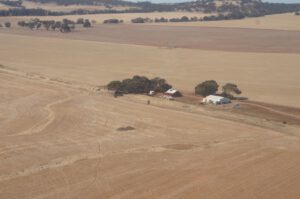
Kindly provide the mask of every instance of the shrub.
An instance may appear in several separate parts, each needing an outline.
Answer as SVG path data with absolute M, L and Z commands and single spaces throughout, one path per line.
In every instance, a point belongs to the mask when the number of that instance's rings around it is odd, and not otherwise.
M 6 28 L 10 28 L 11 27 L 11 23 L 9 22 L 5 22 L 5 24 L 4 24 Z
M 86 19 L 83 24 L 83 27 L 87 28 L 92 26 L 91 25 L 91 24 L 89 20 L 87 19 Z
M 19 20 L 18 25 L 22 27 L 26 26 L 26 22 L 24 21 L 20 21 Z
M 84 24 L 84 19 L 82 18 L 78 18 L 76 22 L 78 24 Z
M 199 84 L 195 87 L 195 94 L 198 95 L 206 96 L 214 94 L 218 91 L 218 88 L 219 86 L 215 80 L 209 80 L 205 81 Z

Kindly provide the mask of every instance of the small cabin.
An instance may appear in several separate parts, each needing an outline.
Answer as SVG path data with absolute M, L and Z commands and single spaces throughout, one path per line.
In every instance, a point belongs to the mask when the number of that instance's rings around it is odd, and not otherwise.
M 167 90 L 164 94 L 165 96 L 176 97 L 181 97 L 182 95 L 179 91 L 171 88 L 172 89 Z
M 216 104 L 214 105 L 223 104 L 227 104 L 231 102 L 230 99 L 225 97 L 213 95 L 210 95 L 208 96 L 204 98 L 203 98 L 202 102 L 208 104 Z

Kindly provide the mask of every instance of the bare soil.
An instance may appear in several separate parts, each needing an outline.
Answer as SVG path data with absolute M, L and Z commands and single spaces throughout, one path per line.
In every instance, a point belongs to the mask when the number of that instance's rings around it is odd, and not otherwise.
M 253 29 L 231 28 L 205 27 L 173 26 L 147 25 L 121 24 L 119 25 L 96 25 L 92 28 L 85 29 L 83 28 L 78 29 L 74 32 L 66 34 L 42 30 L 33 31 L 26 28 L 4 29 L 1 32 L 33 36 L 52 37 L 66 39 L 71 39 L 92 41 L 116 43 L 144 45 L 171 48 L 183 48 L 209 50 L 244 52 L 280 53 L 300 53 L 300 31 L 272 30 Z

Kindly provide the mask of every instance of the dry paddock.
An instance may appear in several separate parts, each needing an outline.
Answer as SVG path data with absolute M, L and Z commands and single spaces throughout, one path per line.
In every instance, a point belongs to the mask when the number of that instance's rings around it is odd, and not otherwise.
M 42 31 L 30 31 L 14 27 L 9 30 L 0 28 L 0 198 L 7 199 L 61 199 L 104 199 L 131 198 L 246 199 L 258 198 L 269 199 L 298 199 L 300 195 L 300 144 L 299 109 L 300 105 L 299 32 L 295 31 L 242 29 L 238 28 L 209 28 L 142 25 L 107 26 L 98 25 L 94 28 L 67 34 Z M 127 78 L 135 74 L 166 78 L 175 88 L 192 93 L 196 84 L 208 79 L 216 79 L 220 85 L 229 82 L 237 83 L 246 97 L 260 102 L 243 102 L 239 108 L 199 106 L 196 99 L 190 104 L 142 96 L 127 96 L 115 98 L 103 91 L 97 91 L 99 85 L 103 85 L 112 80 Z
M 299 163 L 300 165 L 299 127 L 286 124 L 285 130 L 265 128 L 225 119 L 219 119 L 200 107 L 189 109 L 180 103 L 151 98 L 151 105 L 147 105 L 144 97 L 127 97 L 115 98 L 111 96 L 93 92 L 82 85 L 77 85 L 30 74 L 2 69 L 0 75 L 1 98 L 0 103 L 0 160 L 0 198 L 12 199 L 17 198 L 31 199 L 46 198 L 104 198 L 197 198 L 217 199 L 222 198 L 235 199 L 246 198 L 295 199 L 299 197 L 300 176 Z M 118 131 L 117 129 L 128 126 L 133 127 L 128 131 Z M 285 133 L 290 130 L 294 133 Z

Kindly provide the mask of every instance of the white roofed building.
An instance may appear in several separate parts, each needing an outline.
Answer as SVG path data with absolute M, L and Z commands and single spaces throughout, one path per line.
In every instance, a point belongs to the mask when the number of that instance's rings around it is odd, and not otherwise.
M 179 91 L 172 88 L 168 90 L 163 94 L 165 95 L 173 97 L 179 97 L 183 95 L 179 92 Z
M 225 97 L 213 95 L 210 95 L 208 96 L 204 98 L 203 98 L 202 102 L 207 104 L 211 103 L 212 104 L 226 104 L 231 102 L 230 99 Z

